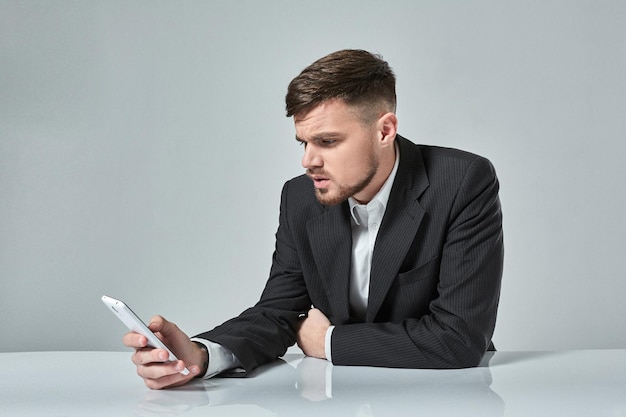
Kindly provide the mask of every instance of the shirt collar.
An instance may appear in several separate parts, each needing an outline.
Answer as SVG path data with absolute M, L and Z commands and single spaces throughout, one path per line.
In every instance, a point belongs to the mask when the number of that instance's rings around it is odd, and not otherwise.
M 386 208 L 389 198 L 392 186 L 398 169 L 400 156 L 400 151 L 397 142 L 395 144 L 395 159 L 394 166 L 390 174 L 381 188 L 378 192 L 366 206 L 368 209 L 377 204 L 382 205 L 382 213 Z M 354 222 L 358 225 L 360 224 L 357 217 L 355 215 L 355 207 L 360 205 L 353 197 L 349 197 L 348 200 L 350 208 L 350 213 Z

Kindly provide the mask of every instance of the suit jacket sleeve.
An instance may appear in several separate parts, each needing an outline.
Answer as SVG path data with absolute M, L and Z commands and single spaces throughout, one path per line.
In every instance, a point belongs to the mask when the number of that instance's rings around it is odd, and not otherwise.
M 424 222 L 428 223 L 443 218 L 441 232 L 429 230 L 427 226 L 420 228 L 416 240 L 422 244 L 438 247 L 432 260 L 405 274 L 415 282 L 432 280 L 436 289 L 423 315 L 404 317 L 394 316 L 394 305 L 410 305 L 416 294 L 410 290 L 411 285 L 395 287 L 395 295 L 389 297 L 388 317 L 364 323 L 337 324 L 332 335 L 332 349 L 333 363 L 341 365 L 358 365 L 418 368 L 458 368 L 478 365 L 489 345 L 495 324 L 503 265 L 503 247 L 502 220 L 498 192 L 498 184 L 493 167 L 488 160 L 477 156 L 464 167 L 464 175 L 459 175 L 460 181 L 446 183 L 449 203 L 436 199 L 427 204 Z M 445 195 L 443 188 L 436 193 Z
M 304 280 L 297 253 L 286 217 L 287 210 L 286 185 L 282 192 L 279 226 L 276 236 L 276 244 L 269 278 L 259 301 L 256 305 L 244 311 L 237 317 L 227 321 L 214 329 L 196 336 L 219 344 L 233 352 L 246 372 L 284 355 L 288 347 L 295 343 L 296 331 L 300 314 L 309 310 L 311 303 Z

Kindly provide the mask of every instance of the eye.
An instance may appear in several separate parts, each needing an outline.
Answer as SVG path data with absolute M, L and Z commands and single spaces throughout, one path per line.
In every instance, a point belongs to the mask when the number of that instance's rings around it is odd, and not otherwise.
M 328 139 L 324 139 L 326 140 L 321 140 L 320 143 L 322 146 L 329 147 L 335 144 L 336 142 L 336 140 Z

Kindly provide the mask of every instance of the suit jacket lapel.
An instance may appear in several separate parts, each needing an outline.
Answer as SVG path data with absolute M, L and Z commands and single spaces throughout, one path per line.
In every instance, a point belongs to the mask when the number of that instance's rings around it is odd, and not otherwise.
M 382 224 L 378 234 L 373 254 L 370 277 L 370 286 L 366 322 L 373 322 L 399 270 L 408 250 L 414 239 L 425 212 L 418 199 L 423 192 L 428 188 L 429 182 L 421 153 L 417 147 L 398 135 L 396 139 L 400 147 L 400 162 L 392 188 Z
M 328 298 L 333 309 L 332 320 L 336 323 L 343 323 L 348 321 L 350 316 L 349 309 L 349 282 L 352 244 L 350 219 L 347 202 L 339 205 L 325 207 L 324 213 L 317 217 L 307 221 L 307 230 L 311 247 L 316 264 Z

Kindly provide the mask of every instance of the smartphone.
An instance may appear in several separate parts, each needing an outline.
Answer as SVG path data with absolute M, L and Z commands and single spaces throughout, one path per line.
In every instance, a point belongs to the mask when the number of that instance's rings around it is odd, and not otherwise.
M 119 300 L 103 295 L 102 300 L 109 310 L 114 314 L 132 331 L 140 334 L 144 336 L 148 339 L 148 345 L 152 347 L 166 350 L 169 355 L 169 361 L 176 361 L 178 360 L 174 354 L 170 350 L 144 323 L 126 304 Z M 184 375 L 189 375 L 189 370 L 185 367 L 180 373 Z

